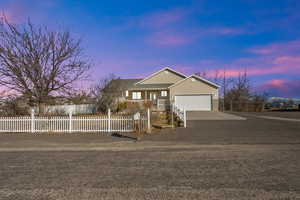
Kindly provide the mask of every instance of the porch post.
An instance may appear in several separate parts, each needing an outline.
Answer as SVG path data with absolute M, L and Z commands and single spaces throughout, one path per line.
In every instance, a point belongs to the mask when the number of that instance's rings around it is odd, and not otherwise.
M 185 107 L 183 110 L 184 120 L 184 128 L 188 127 L 187 126 L 186 112 L 186 111 Z
M 151 125 L 150 116 L 151 118 L 150 108 L 148 108 L 147 111 L 147 125 L 148 133 L 151 133 Z
M 174 115 L 173 117 L 174 113 L 174 105 L 173 104 L 169 105 L 171 106 L 171 123 L 173 129 L 174 127 Z

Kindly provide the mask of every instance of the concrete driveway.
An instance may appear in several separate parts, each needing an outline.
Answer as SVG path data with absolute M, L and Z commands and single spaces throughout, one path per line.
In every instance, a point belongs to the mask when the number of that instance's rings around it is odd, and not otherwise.
M 202 111 L 188 111 L 187 114 L 187 120 L 246 120 L 246 118 L 244 117 L 238 116 L 233 114 L 223 113 L 225 112 L 220 112 Z

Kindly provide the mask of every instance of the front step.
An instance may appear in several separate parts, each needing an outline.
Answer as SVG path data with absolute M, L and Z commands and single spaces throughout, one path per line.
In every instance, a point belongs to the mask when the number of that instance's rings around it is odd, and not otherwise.
M 153 124 L 152 126 L 155 128 L 163 129 L 168 128 L 173 128 L 173 126 L 168 124 Z

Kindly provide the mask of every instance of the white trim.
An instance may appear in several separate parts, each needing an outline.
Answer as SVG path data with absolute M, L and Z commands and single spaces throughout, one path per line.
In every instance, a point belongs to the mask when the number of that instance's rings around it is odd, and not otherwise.
M 188 79 L 192 77 L 202 80 L 202 81 L 212 85 L 218 88 L 222 87 L 210 81 L 208 81 L 208 80 L 194 74 L 190 76 L 182 80 L 181 80 L 170 86 L 169 85 L 169 89 L 179 84 Z
M 167 97 L 168 95 L 168 91 L 166 90 L 162 90 L 161 93 L 162 98 L 163 97 Z
M 136 83 L 135 82 L 135 86 L 137 84 L 139 84 L 145 81 L 146 80 L 147 80 L 163 71 L 168 70 L 176 74 L 178 74 L 184 77 L 185 79 L 187 76 L 170 68 L 168 67 L 166 67 L 150 75 Z
M 132 99 L 134 100 L 138 100 L 142 99 L 141 96 L 142 98 L 141 92 L 132 92 Z

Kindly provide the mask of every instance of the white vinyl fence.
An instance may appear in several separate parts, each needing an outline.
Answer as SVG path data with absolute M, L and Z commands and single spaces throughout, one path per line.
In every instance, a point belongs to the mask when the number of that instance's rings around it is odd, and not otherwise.
M 49 114 L 66 113 L 71 113 L 75 115 L 80 114 L 94 114 L 96 111 L 96 105 L 94 104 L 77 104 L 75 105 L 49 105 L 45 106 L 45 112 Z M 39 107 L 34 107 L 34 109 L 37 113 L 39 111 Z
M 33 132 L 74 132 L 125 132 L 142 131 L 146 131 L 150 126 L 150 122 L 149 115 L 140 115 L 139 119 L 134 119 L 133 116 L 115 115 L 111 115 L 110 110 L 107 115 L 99 116 L 100 115 L 88 116 L 72 116 L 72 113 L 68 116 L 37 117 L 32 113 L 30 117 L 0 117 L 0 132 Z

